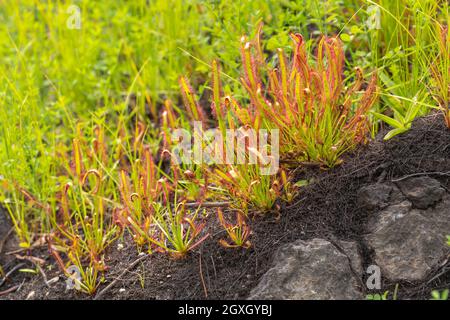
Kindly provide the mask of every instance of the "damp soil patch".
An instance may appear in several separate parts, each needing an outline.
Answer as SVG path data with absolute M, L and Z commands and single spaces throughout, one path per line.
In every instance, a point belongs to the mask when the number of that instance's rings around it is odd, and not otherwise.
M 306 240 L 317 238 L 332 240 L 350 240 L 359 243 L 364 266 L 371 265 L 373 253 L 364 245 L 362 238 L 367 232 L 368 214 L 358 206 L 358 191 L 364 186 L 379 182 L 385 182 L 416 174 L 428 174 L 439 181 L 445 189 L 450 190 L 450 176 L 442 174 L 450 171 L 450 131 L 445 125 L 440 114 L 435 113 L 415 121 L 410 131 L 383 142 L 383 132 L 374 140 L 345 157 L 343 164 L 326 172 L 316 169 L 297 169 L 297 179 L 310 181 L 291 204 L 281 204 L 280 215 L 255 216 L 250 223 L 253 233 L 251 237 L 252 248 L 247 250 L 222 248 L 217 242 L 226 236 L 223 231 L 212 218 L 208 228 L 210 236 L 202 245 L 184 259 L 174 260 L 162 254 L 155 254 L 142 260 L 129 270 L 129 266 L 138 258 L 136 248 L 127 234 L 107 252 L 106 259 L 110 269 L 106 274 L 106 282 L 100 286 L 99 292 L 114 280 L 114 285 L 101 295 L 101 299 L 246 299 L 261 277 L 272 265 L 274 252 L 282 245 L 299 239 Z M 88 299 L 92 298 L 72 290 L 67 291 L 63 277 L 46 252 L 39 252 L 42 258 L 48 260 L 51 270 L 44 268 L 47 280 L 59 276 L 60 280 L 48 286 L 44 283 L 42 274 L 32 276 L 18 272 L 8 280 L 8 285 L 21 284 L 20 290 L 1 297 L 0 299 L 23 299 L 30 296 L 36 299 Z M 383 290 L 393 291 L 398 284 L 398 299 L 429 299 L 431 290 L 435 288 L 448 288 L 450 284 L 450 267 L 448 263 L 437 270 L 433 270 L 428 277 L 419 283 L 383 283 Z

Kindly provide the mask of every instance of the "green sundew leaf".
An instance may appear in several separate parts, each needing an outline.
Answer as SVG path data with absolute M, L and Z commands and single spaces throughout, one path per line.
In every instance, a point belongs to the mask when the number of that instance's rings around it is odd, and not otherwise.
M 343 33 L 340 36 L 341 40 L 345 42 L 350 42 L 351 40 L 351 36 L 349 34 Z
M 392 130 L 385 135 L 384 140 L 388 140 L 392 138 L 397 135 L 407 131 L 410 128 L 406 127 L 403 127 L 405 128 L 399 128 Z
M 395 119 L 390 117 L 383 114 L 377 113 L 378 112 L 373 112 L 373 114 L 376 118 L 380 119 L 388 124 L 392 127 L 396 129 L 404 128 L 404 124 L 401 122 Z

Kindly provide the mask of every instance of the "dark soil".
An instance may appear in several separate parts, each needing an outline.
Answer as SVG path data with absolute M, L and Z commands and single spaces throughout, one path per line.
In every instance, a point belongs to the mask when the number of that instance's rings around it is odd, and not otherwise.
M 1 253 L 14 249 L 17 245 L 16 241 L 12 235 L 13 233 L 12 225 L 6 213 L 0 206 L 0 267 L 6 268 L 7 265 L 12 262 L 13 258 Z
M 353 240 L 359 243 L 365 266 L 371 264 L 372 254 L 364 245 L 362 238 L 366 231 L 367 214 L 357 206 L 357 192 L 362 186 L 376 182 L 387 181 L 415 173 L 450 172 L 450 130 L 446 127 L 439 113 L 416 120 L 409 132 L 383 143 L 381 134 L 376 140 L 348 155 L 342 165 L 329 171 L 314 169 L 298 170 L 298 179 L 306 179 L 312 182 L 303 188 L 297 199 L 291 205 L 283 205 L 279 219 L 275 215 L 255 216 L 251 223 L 253 233 L 251 240 L 253 247 L 248 250 L 224 249 L 217 242 L 224 236 L 223 231 L 215 224 L 209 225 L 210 238 L 200 247 L 183 260 L 174 260 L 160 254 L 155 254 L 143 261 L 123 276 L 102 298 L 115 299 L 245 299 L 271 265 L 273 254 L 281 245 L 300 239 L 323 238 L 333 240 Z M 24 281 L 23 286 L 16 292 L 0 298 L 24 299 L 34 290 L 34 298 L 45 299 L 88 299 L 85 295 L 71 291 L 66 292 L 63 278 L 45 251 L 32 254 L 48 259 L 51 270 L 45 269 L 47 279 L 60 275 L 60 280 L 49 288 L 45 285 L 40 274 L 33 276 L 14 273 L 0 291 Z M 398 299 L 428 299 L 432 289 L 446 288 L 450 287 L 450 263 L 433 272 L 421 283 L 398 283 Z M 116 246 L 107 253 L 107 260 L 110 270 L 105 276 L 107 281 L 99 290 L 118 277 L 137 257 L 137 252 L 129 236 L 125 235 L 121 242 L 124 247 L 121 251 Z M 436 175 L 444 187 L 450 191 L 450 176 Z M 383 290 L 393 292 L 395 283 L 384 282 Z

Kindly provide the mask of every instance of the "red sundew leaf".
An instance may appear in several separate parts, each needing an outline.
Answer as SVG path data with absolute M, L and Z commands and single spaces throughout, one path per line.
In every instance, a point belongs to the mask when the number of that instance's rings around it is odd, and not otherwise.
M 255 60 L 251 53 L 251 49 L 252 45 L 251 42 L 247 41 L 242 43 L 241 50 L 242 60 L 244 68 L 244 82 L 251 90 L 251 92 L 256 92 L 259 83 L 258 78 L 256 71 L 256 65 Z
M 70 214 L 68 198 L 67 197 L 68 189 L 70 188 L 70 184 L 66 184 L 62 186 L 62 188 L 60 198 L 60 211 L 62 211 L 62 215 L 64 223 L 68 222 L 70 218 Z
M 193 90 L 188 81 L 185 77 L 181 77 L 179 81 L 181 89 L 182 96 L 186 107 L 189 114 L 194 121 L 200 121 L 204 122 L 204 119 L 203 112 L 195 98 L 195 95 Z
M 16 183 L 14 183 L 15 188 L 24 196 L 27 202 L 31 205 L 36 205 L 40 208 L 44 210 L 47 214 L 51 214 L 51 210 L 50 205 L 46 205 L 39 201 L 29 192 L 25 189 L 20 186 Z
M 57 264 L 62 272 L 67 273 L 67 270 L 64 264 L 62 259 L 59 254 L 54 248 L 53 246 L 53 242 L 51 236 L 46 236 L 46 240 L 48 248 L 48 250 L 50 253 L 55 259 L 57 263 Z
M 102 163 L 106 163 L 107 161 L 107 155 L 106 150 L 107 148 L 105 143 L 104 132 L 103 128 L 101 126 L 97 125 L 94 129 L 94 134 L 95 138 L 93 144 L 93 148 L 95 153 L 102 162 Z
M 123 202 L 124 202 L 126 210 L 129 212 L 131 210 L 132 206 L 131 201 L 130 203 L 131 194 L 130 187 L 127 175 L 125 171 L 126 170 L 121 170 L 120 175 L 120 183 L 119 190 L 121 194 Z
M 177 127 L 176 122 L 176 116 L 175 112 L 173 108 L 172 102 L 170 100 L 166 99 L 164 102 L 164 110 L 166 111 L 168 122 L 168 124 L 171 129 L 175 129 Z
M 218 62 L 215 60 L 213 60 L 212 67 L 212 77 L 213 99 L 213 106 L 216 117 L 219 121 L 223 121 L 223 119 L 225 116 L 223 106 L 221 102 L 222 90 L 221 86 L 220 73 L 220 68 Z
M 229 223 L 224 219 L 222 210 L 219 207 L 217 211 L 218 213 L 218 217 L 220 223 L 227 233 L 229 237 L 233 243 L 231 244 L 227 241 L 222 239 L 218 241 L 221 245 L 227 248 L 233 248 L 240 247 L 249 248 L 251 244 L 247 239 L 251 233 L 250 229 L 245 222 L 244 215 L 236 211 L 236 224 Z

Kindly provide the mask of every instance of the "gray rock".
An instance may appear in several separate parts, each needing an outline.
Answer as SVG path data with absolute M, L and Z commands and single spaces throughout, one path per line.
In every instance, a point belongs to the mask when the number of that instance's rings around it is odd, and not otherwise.
M 345 241 L 339 241 L 335 243 L 332 243 L 342 252 L 346 255 L 349 260 L 352 271 L 359 279 L 363 272 L 362 260 L 360 255 L 358 251 L 358 247 L 356 243 L 355 242 Z
M 389 205 L 389 201 L 391 192 L 392 192 L 394 187 L 386 184 L 372 184 L 361 188 L 358 194 L 358 202 L 360 206 L 371 210 L 383 208 Z
M 420 177 L 415 177 L 405 180 L 397 182 L 402 192 L 413 204 L 415 208 L 422 209 L 426 209 L 440 201 L 445 193 L 445 189 L 443 189 L 438 181 L 427 176 Z
M 400 203 L 392 205 L 388 207 L 374 215 L 369 219 L 368 227 L 369 233 L 373 233 L 378 231 L 384 227 L 402 218 L 412 210 L 412 204 L 406 200 Z
M 351 242 L 338 241 L 335 245 L 324 239 L 313 239 L 309 241 L 298 240 L 293 243 L 281 247 L 275 256 L 275 264 L 262 278 L 258 286 L 251 291 L 249 299 L 290 299 L 294 300 L 311 299 L 359 299 L 363 298 L 359 285 L 362 269 L 360 257 L 355 243 Z
M 450 194 L 446 193 L 443 197 L 441 201 L 433 208 L 426 210 L 424 214 L 431 220 L 437 224 L 442 231 L 447 233 L 447 235 L 450 234 Z
M 433 208 L 426 210 L 412 209 L 411 202 L 405 201 L 400 204 L 390 206 L 373 217 L 369 224 L 372 233 L 365 237 L 367 244 L 375 251 L 375 263 L 382 269 L 382 275 L 393 281 L 416 281 L 423 280 L 431 270 L 438 268 L 440 263 L 447 258 L 450 251 L 445 242 L 445 237 L 450 231 L 450 196 L 445 195 L 442 201 Z M 421 192 L 414 192 L 415 196 Z M 433 195 L 438 194 L 433 191 Z M 422 203 L 426 203 L 422 198 Z

